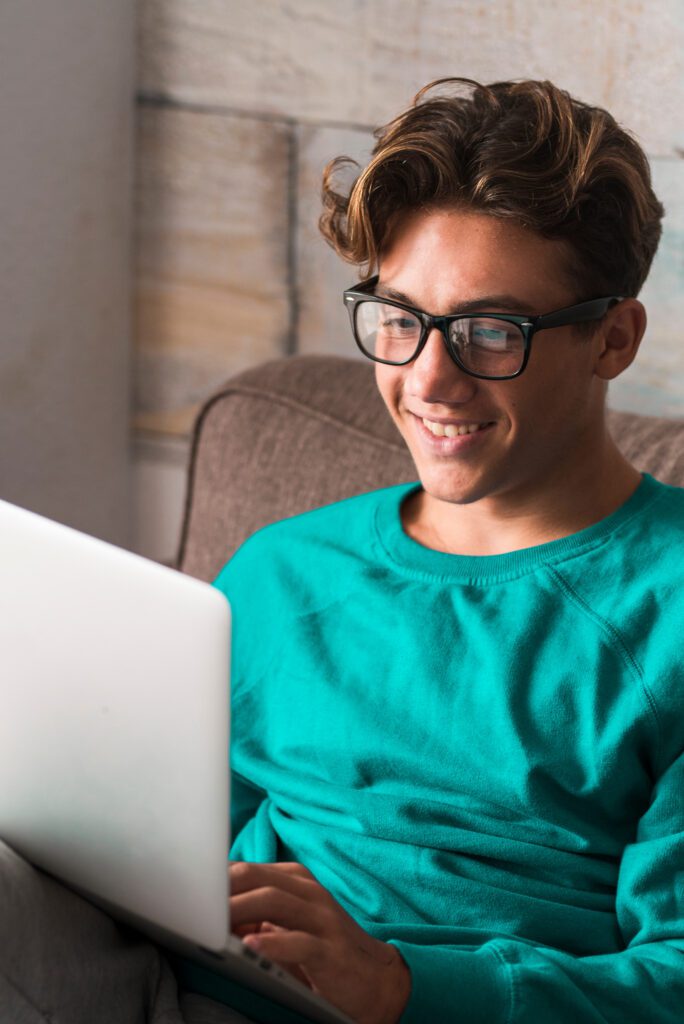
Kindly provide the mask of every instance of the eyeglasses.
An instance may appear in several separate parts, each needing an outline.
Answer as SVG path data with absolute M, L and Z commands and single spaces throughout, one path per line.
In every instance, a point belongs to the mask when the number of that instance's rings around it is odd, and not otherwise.
M 545 314 L 532 316 L 482 312 L 432 316 L 412 306 L 372 294 L 379 278 L 375 276 L 343 292 L 356 343 L 362 352 L 374 361 L 391 365 L 407 365 L 419 355 L 433 329 L 440 329 L 449 356 L 463 372 L 477 378 L 493 380 L 513 379 L 523 373 L 529 359 L 533 334 L 542 330 L 599 319 L 614 305 L 623 301 L 622 297 L 598 298 Z

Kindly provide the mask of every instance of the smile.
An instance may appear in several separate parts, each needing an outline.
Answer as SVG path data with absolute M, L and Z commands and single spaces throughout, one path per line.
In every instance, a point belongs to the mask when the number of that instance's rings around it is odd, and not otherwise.
M 488 423 L 451 424 L 438 423 L 422 417 L 422 422 L 429 431 L 435 436 L 452 438 L 475 433 L 489 425 Z

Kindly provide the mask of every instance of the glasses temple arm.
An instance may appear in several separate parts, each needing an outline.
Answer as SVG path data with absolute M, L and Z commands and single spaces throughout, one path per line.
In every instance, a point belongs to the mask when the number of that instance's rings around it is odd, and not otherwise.
M 615 296 L 596 299 L 547 314 L 530 319 L 537 330 L 550 328 L 578 323 L 600 318 L 613 306 L 622 301 L 622 297 Z

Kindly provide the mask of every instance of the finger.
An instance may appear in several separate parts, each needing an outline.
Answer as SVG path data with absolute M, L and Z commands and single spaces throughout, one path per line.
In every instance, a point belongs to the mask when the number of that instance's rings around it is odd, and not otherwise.
M 268 885 L 273 885 L 306 899 L 311 899 L 316 887 L 325 892 L 307 869 L 297 864 L 255 864 L 247 862 L 237 862 L 230 865 L 229 878 L 231 895 L 235 895 Z
M 260 932 L 268 932 L 276 930 L 282 930 L 282 926 L 276 925 L 270 922 L 262 921 L 264 922 L 250 922 L 232 927 L 232 932 L 239 937 L 243 937 L 249 934 L 256 934 Z
M 242 926 L 246 929 L 250 929 L 250 931 L 245 930 L 243 934 L 242 928 L 238 929 L 238 933 L 242 937 L 248 934 L 256 935 L 258 933 L 271 933 L 276 931 L 281 932 L 286 930 L 280 926 L 276 925 L 269 921 L 264 921 L 255 927 L 249 926 Z M 295 978 L 308 987 L 310 987 L 310 980 L 296 964 L 282 964 L 281 966 L 291 974 Z
M 243 940 L 246 945 L 260 954 L 283 965 L 297 965 L 306 973 L 324 970 L 330 959 L 330 948 L 327 942 L 306 932 L 286 929 L 278 929 L 271 932 L 261 932 L 257 935 L 248 936 Z
M 289 874 L 298 874 L 304 877 L 314 878 L 315 877 L 310 870 L 299 862 L 255 862 L 229 859 L 227 864 L 231 867 L 238 865 L 245 865 L 259 869 L 273 869 L 277 871 Z
M 322 933 L 326 926 L 328 915 L 327 910 L 315 902 L 294 895 L 272 886 L 266 886 L 230 898 L 229 909 L 231 924 L 233 928 L 255 921 L 268 921 L 287 929 L 299 929 L 316 934 Z
M 248 934 L 257 933 L 262 929 L 264 923 L 256 921 L 257 922 L 249 922 L 235 926 L 231 923 L 231 931 L 236 935 L 241 938 Z
M 285 886 L 290 881 L 302 881 L 319 884 L 311 872 L 301 864 L 295 863 L 287 863 L 265 864 L 239 861 L 237 862 L 229 862 L 229 877 L 233 886 L 265 884 L 276 878 L 280 879 Z
M 317 880 L 312 872 L 302 864 L 298 862 L 277 862 L 264 865 L 265 866 L 274 868 L 278 872 L 298 876 L 316 881 Z

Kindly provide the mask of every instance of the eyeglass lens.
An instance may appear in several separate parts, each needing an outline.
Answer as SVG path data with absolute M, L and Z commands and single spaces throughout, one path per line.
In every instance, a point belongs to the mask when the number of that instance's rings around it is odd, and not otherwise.
M 483 376 L 504 377 L 517 373 L 524 361 L 525 347 L 523 333 L 516 324 L 485 317 L 465 317 L 451 322 L 449 326 L 449 342 L 465 368 Z M 368 357 L 398 364 L 410 361 L 419 346 L 423 326 L 420 320 L 410 312 L 390 303 L 359 302 L 356 308 L 355 327 L 358 342 Z

